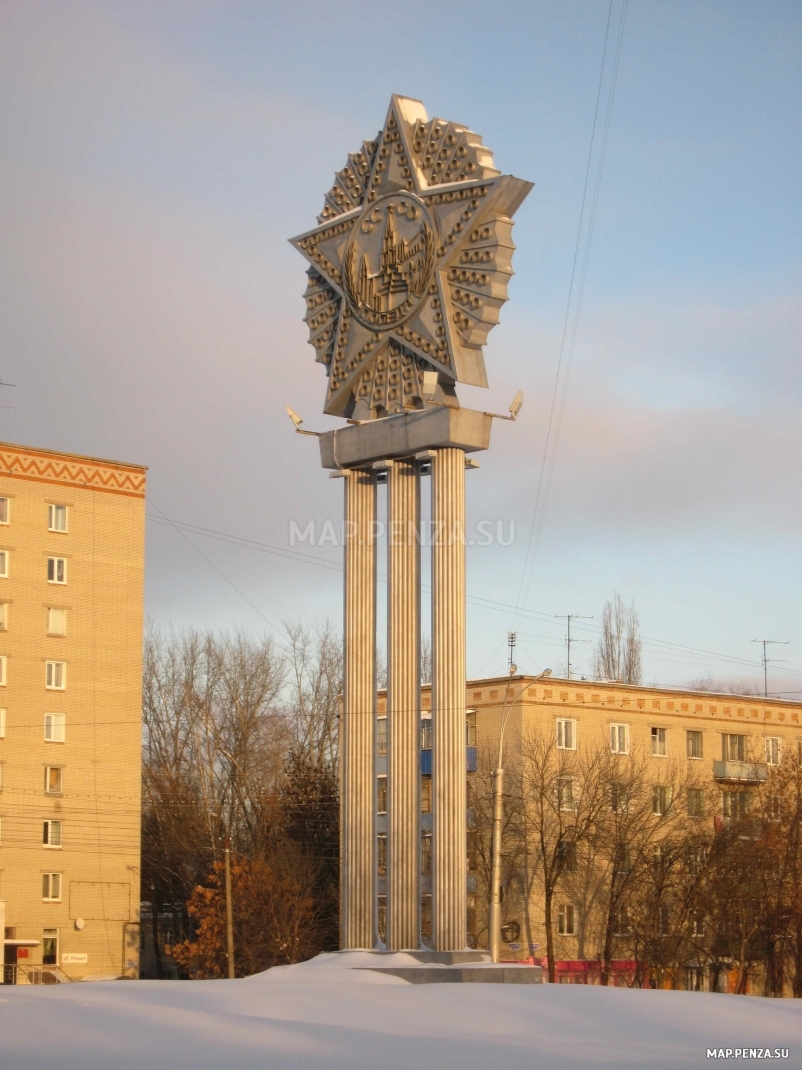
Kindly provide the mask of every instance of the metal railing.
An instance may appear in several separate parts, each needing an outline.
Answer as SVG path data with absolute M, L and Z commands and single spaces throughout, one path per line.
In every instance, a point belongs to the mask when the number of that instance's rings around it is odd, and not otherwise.
M 61 968 L 56 965 L 31 965 L 17 963 L 19 964 L 3 964 L 3 985 L 27 984 L 36 985 L 42 984 L 48 985 L 72 982 L 72 978 L 68 977 Z

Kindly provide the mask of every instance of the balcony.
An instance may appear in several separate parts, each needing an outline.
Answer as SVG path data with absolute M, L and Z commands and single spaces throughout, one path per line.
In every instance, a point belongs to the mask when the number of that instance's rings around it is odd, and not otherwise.
M 765 765 L 754 762 L 730 760 L 714 761 L 714 779 L 722 781 L 744 783 L 757 783 L 767 781 L 767 769 Z

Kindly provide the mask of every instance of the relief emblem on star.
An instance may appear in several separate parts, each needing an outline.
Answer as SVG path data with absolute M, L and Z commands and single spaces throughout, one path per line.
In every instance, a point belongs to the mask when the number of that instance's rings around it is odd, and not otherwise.
M 305 297 L 310 341 L 330 378 L 323 412 L 359 421 L 423 409 L 433 404 L 457 406 L 455 383 L 487 386 L 482 349 L 505 301 L 512 270 L 512 217 L 533 184 L 499 172 L 481 138 L 462 125 L 428 118 L 420 101 L 393 95 L 383 130 L 349 157 L 328 194 L 316 228 L 290 240 L 310 263 Z M 438 388 L 435 398 L 423 398 L 423 372 L 437 371 Z

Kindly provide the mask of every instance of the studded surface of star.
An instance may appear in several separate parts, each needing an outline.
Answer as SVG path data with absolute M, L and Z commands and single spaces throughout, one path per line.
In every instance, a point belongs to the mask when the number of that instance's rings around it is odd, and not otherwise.
M 310 343 L 329 374 L 324 412 L 361 421 L 424 408 L 423 372 L 434 369 L 438 374 L 438 403 L 455 404 L 454 383 L 487 386 L 483 347 L 505 301 L 512 270 L 512 217 L 533 184 L 498 172 L 480 137 L 462 125 L 428 117 L 421 102 L 393 95 L 383 130 L 349 157 L 328 193 L 316 227 L 290 241 L 310 262 L 305 296 Z

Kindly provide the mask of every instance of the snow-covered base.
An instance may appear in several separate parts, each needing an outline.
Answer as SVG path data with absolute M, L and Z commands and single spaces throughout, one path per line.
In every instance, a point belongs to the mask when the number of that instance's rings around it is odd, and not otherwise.
M 376 964 L 370 953 L 322 955 L 308 963 L 275 969 L 245 980 L 193 982 L 117 982 L 0 988 L 0 1066 L 12 1070 L 162 1070 L 487 1070 L 494 1067 L 549 1068 L 625 1067 L 663 1070 L 718 1065 L 707 1057 L 707 1048 L 790 1048 L 790 1058 L 769 1065 L 802 1066 L 802 1001 L 677 992 L 631 990 L 568 985 L 412 985 L 393 977 L 351 968 Z M 383 965 L 411 965 L 410 955 L 383 956 Z

